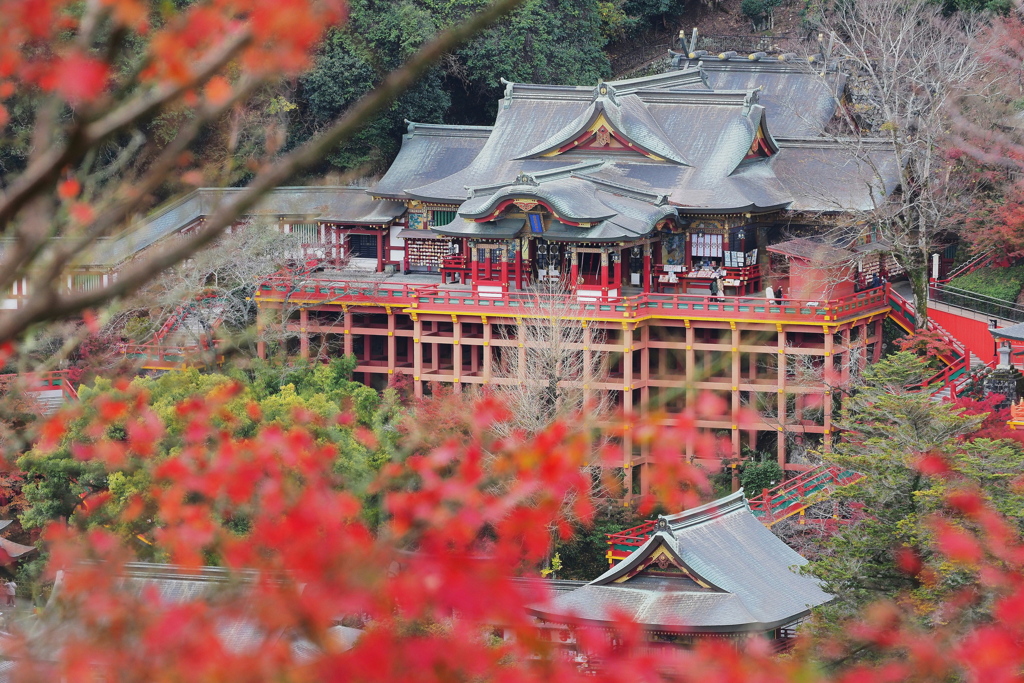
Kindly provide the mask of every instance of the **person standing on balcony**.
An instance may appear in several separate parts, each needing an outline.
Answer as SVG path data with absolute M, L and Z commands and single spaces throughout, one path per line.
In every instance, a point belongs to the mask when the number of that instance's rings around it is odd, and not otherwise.
M 775 305 L 776 303 L 775 298 L 776 294 L 772 286 L 769 284 L 765 291 L 765 296 L 768 301 L 769 305 Z

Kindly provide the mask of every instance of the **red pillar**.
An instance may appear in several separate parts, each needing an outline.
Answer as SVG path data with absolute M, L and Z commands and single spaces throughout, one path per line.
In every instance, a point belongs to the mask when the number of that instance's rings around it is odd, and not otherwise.
M 507 286 L 509 282 L 509 272 L 508 274 L 509 259 L 506 246 L 502 246 L 500 253 L 500 274 L 502 286 Z
M 522 252 L 521 245 L 517 244 L 516 247 L 515 263 L 516 283 L 516 289 L 523 289 L 523 276 L 522 269 L 523 271 Z
M 476 283 L 478 280 L 478 274 L 477 270 L 478 266 L 477 259 L 477 249 L 471 245 L 468 250 L 468 254 L 470 261 L 471 282 Z
M 651 290 L 651 257 L 649 245 L 645 245 L 644 249 L 643 264 L 643 274 L 642 278 L 643 292 L 648 294 Z
M 622 279 L 621 264 L 621 250 L 614 255 L 614 256 L 618 257 L 613 259 L 613 276 L 612 280 L 613 286 L 617 288 L 621 286 Z
M 378 273 L 383 272 L 383 252 L 384 248 L 383 237 L 383 231 L 378 231 L 377 234 L 377 271 Z
M 578 254 L 575 250 L 575 247 L 570 247 L 571 251 L 570 252 L 571 263 L 570 270 L 570 289 L 574 291 L 577 287 L 579 270 L 578 261 Z

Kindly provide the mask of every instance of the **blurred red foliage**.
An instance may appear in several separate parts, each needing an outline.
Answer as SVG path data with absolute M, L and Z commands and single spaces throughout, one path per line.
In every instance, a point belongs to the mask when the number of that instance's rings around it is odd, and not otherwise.
M 360 501 L 345 490 L 333 467 L 336 446 L 316 441 L 307 428 L 320 418 L 305 414 L 306 425 L 288 428 L 265 422 L 251 438 L 230 437 L 219 424 L 232 419 L 224 407 L 234 394 L 229 390 L 204 401 L 188 398 L 177 407 L 177 418 L 188 421 L 183 449 L 157 462 L 149 453 L 163 426 L 141 396 L 103 406 L 90 433 L 103 434 L 115 423 L 127 426 L 116 440 L 98 442 L 79 455 L 119 468 L 127 462 L 148 472 L 153 509 L 138 498 L 122 509 L 120 522 L 148 514 L 154 519 L 152 538 L 170 562 L 193 568 L 214 562 L 236 571 L 257 570 L 260 575 L 242 598 L 231 594 L 183 604 L 162 603 L 152 591 L 128 592 L 110 565 L 132 559 L 116 532 L 100 524 L 90 527 L 88 510 L 71 526 L 54 522 L 46 532 L 50 577 L 68 567 L 57 602 L 58 627 L 45 636 L 14 633 L 5 652 L 16 660 L 15 680 L 85 680 L 97 677 L 123 680 L 346 681 L 558 680 L 795 681 L 1017 680 L 1024 662 L 1024 550 L 1015 531 L 969 488 L 950 486 L 949 510 L 932 523 L 939 550 L 952 562 L 976 569 L 979 582 L 996 592 L 995 622 L 962 627 L 952 613 L 970 608 L 969 600 L 949 606 L 949 621 L 920 632 L 908 605 L 878 604 L 847 630 L 845 642 L 804 644 L 782 659 L 764 641 L 752 637 L 741 647 L 709 641 L 689 650 L 651 650 L 638 626 L 623 621 L 615 637 L 578 628 L 575 638 L 600 667 L 586 672 L 558 653 L 557 644 L 542 640 L 523 607 L 543 596 L 525 594 L 512 575 L 535 575 L 551 543 L 550 529 L 567 530 L 565 504 L 578 519 L 591 519 L 590 482 L 580 469 L 592 456 L 589 435 L 561 422 L 533 437 L 494 438 L 488 428 L 505 413 L 491 398 L 459 399 L 469 408 L 462 428 L 432 449 L 386 465 L 374 486 L 388 515 L 375 533 L 362 522 Z M 707 482 L 677 449 L 694 428 L 685 417 L 666 427 L 663 420 L 622 424 L 656 446 L 651 501 L 673 509 L 692 504 Z M 874 648 L 877 662 L 842 671 L 820 670 L 811 659 L 815 649 L 840 660 L 844 649 Z M 244 618 L 260 636 L 260 646 L 236 652 L 218 637 L 225 623 Z M 366 631 L 353 648 L 343 651 L 326 634 L 339 617 L 357 618 Z M 297 654 L 280 633 L 299 634 L 318 647 L 320 654 Z M 246 516 L 250 528 L 244 535 L 219 523 L 228 514 Z M 513 636 L 500 642 L 486 637 L 494 625 Z M 907 548 L 901 567 L 915 572 L 914 550 Z

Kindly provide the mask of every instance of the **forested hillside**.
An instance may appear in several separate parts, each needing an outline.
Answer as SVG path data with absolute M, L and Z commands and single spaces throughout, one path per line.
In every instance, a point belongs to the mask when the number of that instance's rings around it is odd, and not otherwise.
M 684 8 L 683 0 L 528 0 L 510 15 L 447 58 L 352 141 L 328 157 L 327 167 L 346 171 L 367 163 L 369 173 L 386 167 L 398 148 L 406 119 L 422 122 L 488 125 L 493 122 L 495 103 L 503 91 L 500 78 L 521 82 L 591 84 L 612 74 L 607 48 L 681 13 Z M 286 96 L 294 106 L 288 113 L 289 141 L 292 145 L 308 138 L 378 82 L 439 29 L 457 23 L 487 4 L 482 0 L 464 2 L 407 0 L 398 4 L 374 0 L 362 0 L 351 4 L 351 18 L 346 28 L 334 31 L 318 52 L 315 67 L 298 82 L 294 92 Z

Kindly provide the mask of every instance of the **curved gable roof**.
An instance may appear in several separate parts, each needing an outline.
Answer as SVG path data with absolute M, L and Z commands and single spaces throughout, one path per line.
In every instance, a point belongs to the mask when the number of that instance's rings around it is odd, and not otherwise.
M 658 530 L 644 545 L 585 587 L 555 596 L 548 604 L 531 607 L 531 612 L 548 620 L 585 621 L 608 624 L 624 612 L 647 628 L 697 632 L 733 632 L 766 630 L 790 623 L 808 613 L 811 608 L 832 600 L 816 580 L 797 571 L 807 561 L 777 538 L 752 515 L 741 491 L 701 507 L 659 519 Z M 684 580 L 674 580 L 668 572 L 655 587 L 628 577 L 663 548 L 678 566 L 706 585 L 696 589 Z
M 599 96 L 588 109 L 553 135 L 532 149 L 516 158 L 524 159 L 546 155 L 564 146 L 572 143 L 589 130 L 603 115 L 613 131 L 621 135 L 643 153 L 654 155 L 681 165 L 689 165 L 682 153 L 678 150 L 638 98 L 631 96 Z

